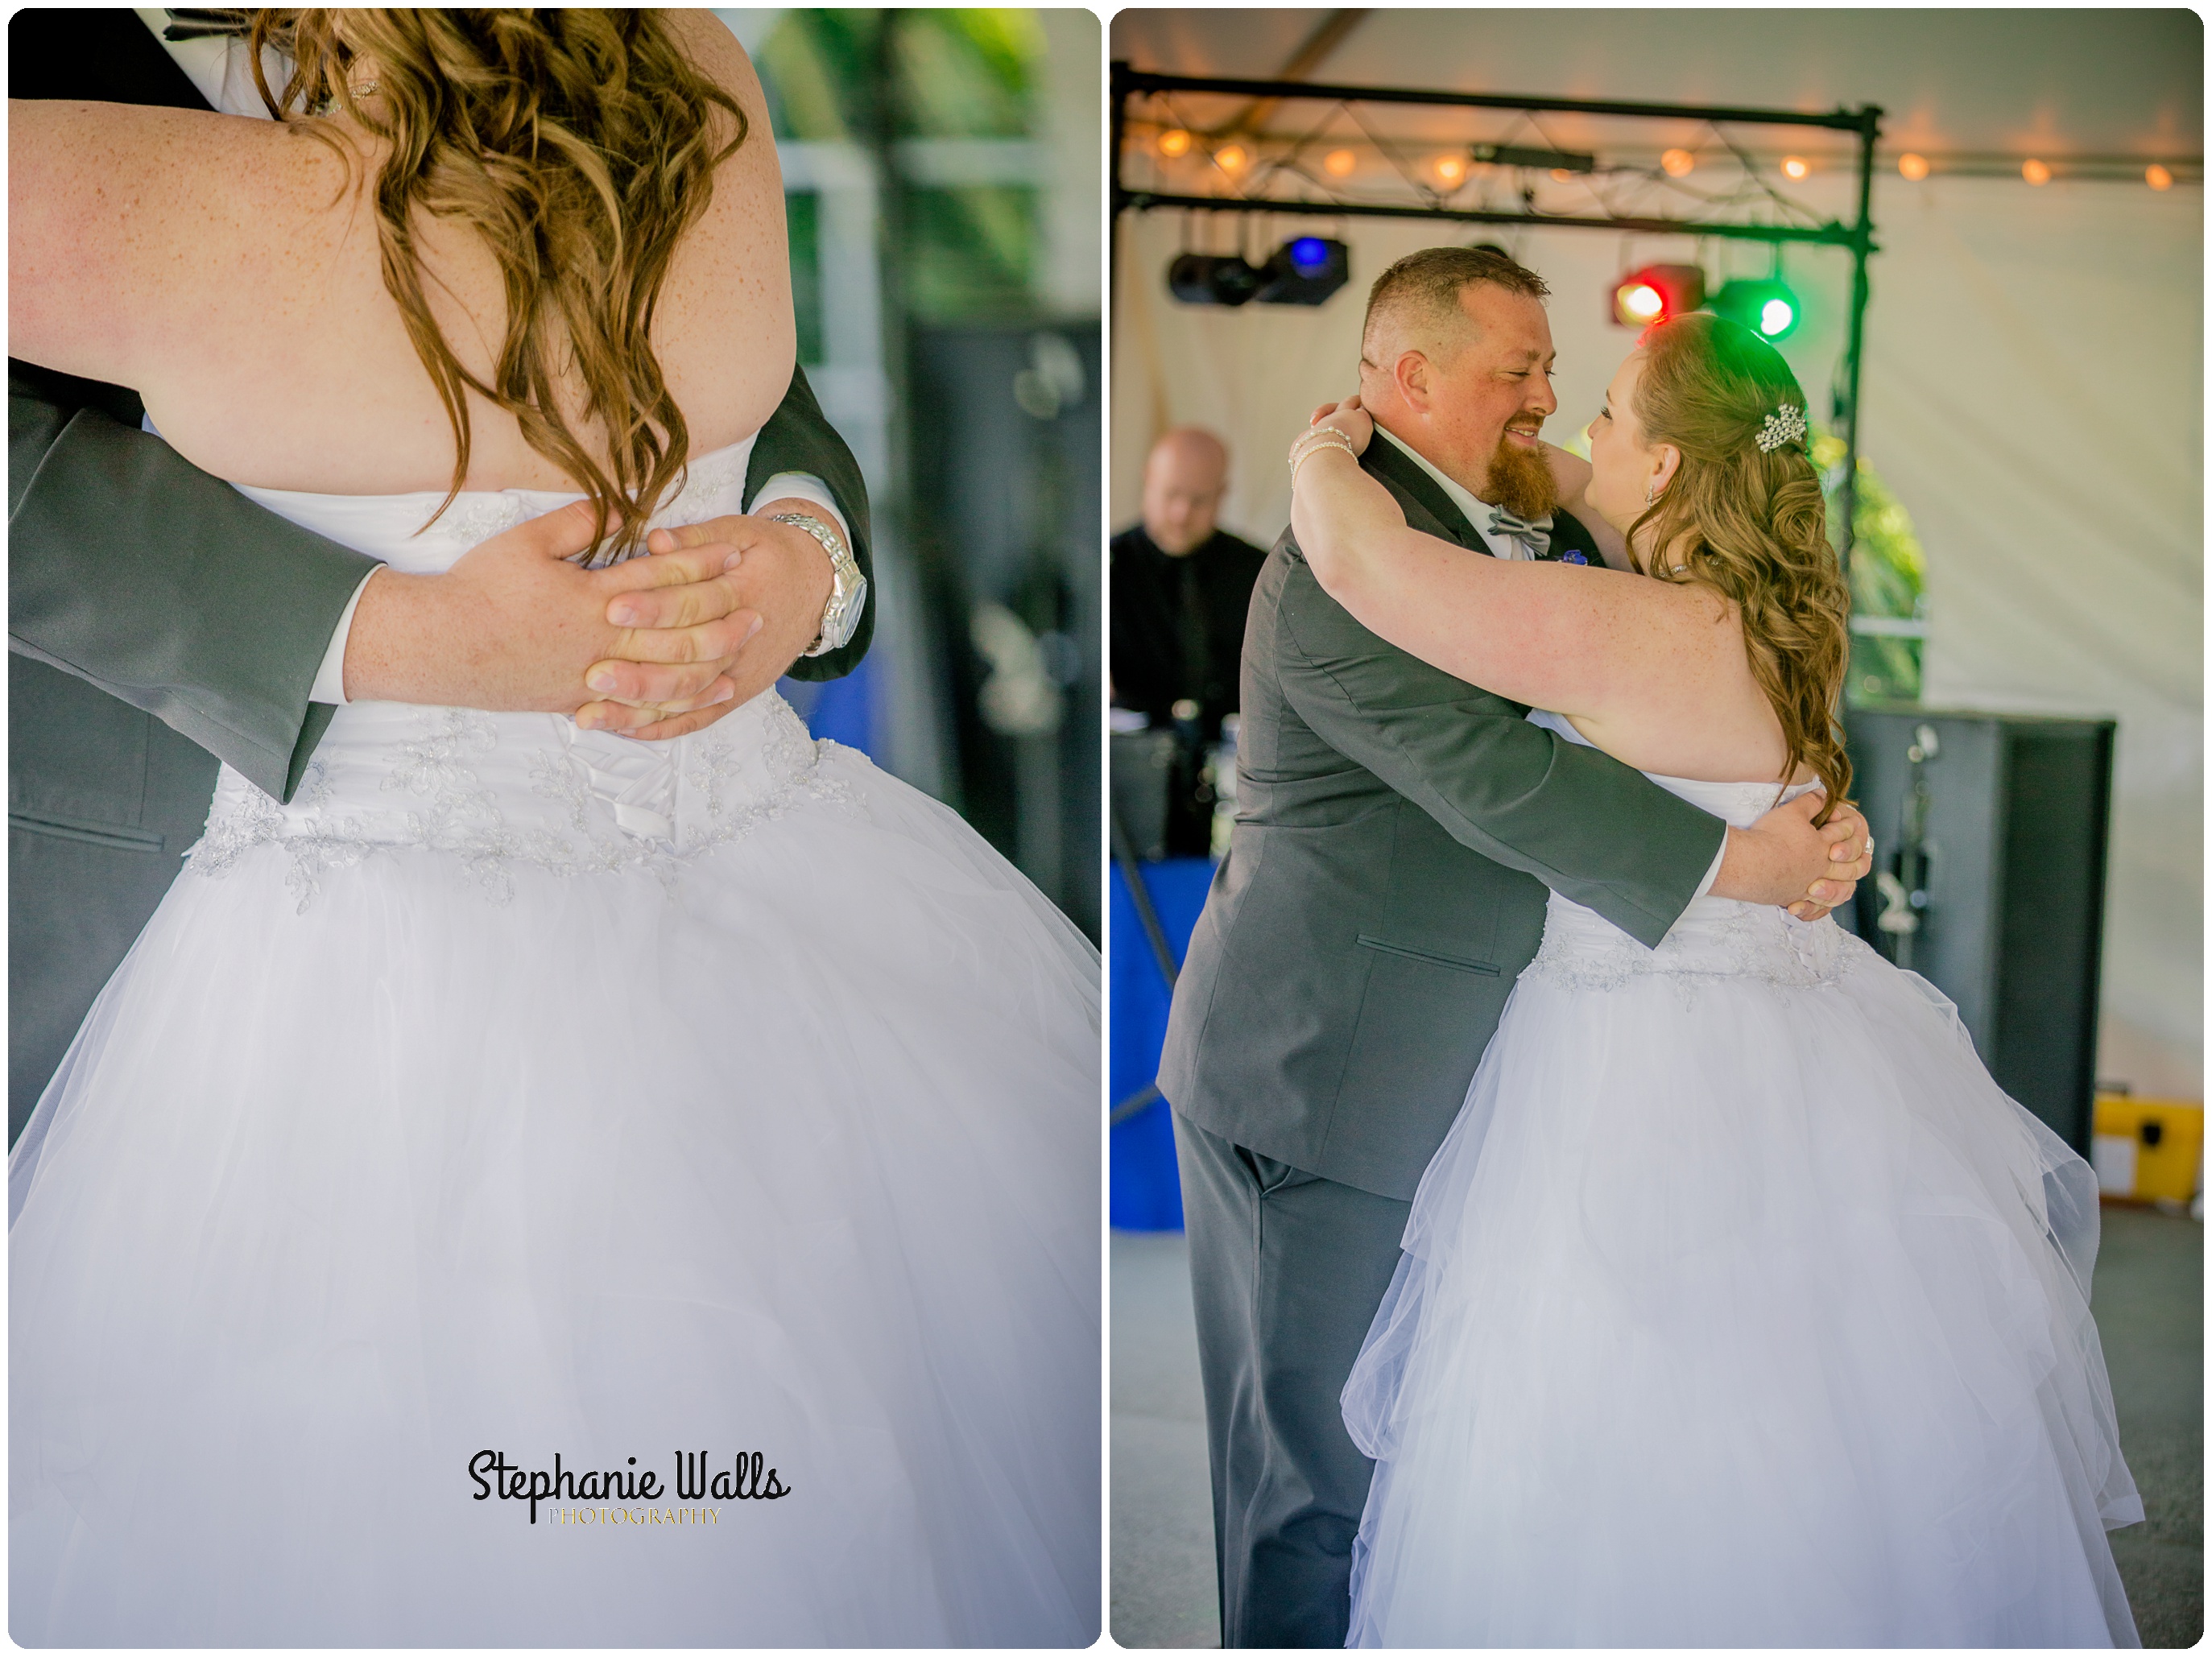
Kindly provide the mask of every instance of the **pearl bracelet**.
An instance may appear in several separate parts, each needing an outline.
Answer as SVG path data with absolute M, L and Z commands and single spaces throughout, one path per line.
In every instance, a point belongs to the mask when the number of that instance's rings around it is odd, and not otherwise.
M 1317 428 L 1304 434 L 1293 442 L 1288 459 L 1294 488 L 1298 467 L 1314 453 L 1325 447 L 1338 448 L 1357 460 L 1358 452 L 1348 435 L 1334 428 Z

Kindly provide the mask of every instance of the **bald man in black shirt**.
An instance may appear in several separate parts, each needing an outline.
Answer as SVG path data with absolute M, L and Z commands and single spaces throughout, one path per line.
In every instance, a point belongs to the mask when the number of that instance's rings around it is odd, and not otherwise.
M 1263 549 L 1215 527 L 1226 477 L 1228 454 L 1218 438 L 1198 428 L 1178 428 L 1158 439 L 1146 459 L 1141 522 L 1110 542 L 1110 671 L 1115 707 L 1143 712 L 1155 728 L 1174 726 L 1177 702 L 1196 704 L 1196 737 L 1206 745 L 1218 740 L 1223 716 L 1236 712 L 1243 630 L 1250 595 L 1267 555 Z M 1193 753 L 1179 766 L 1170 811 L 1169 850 L 1177 855 L 1203 854 L 1210 847 L 1210 803 L 1194 797 L 1200 754 Z

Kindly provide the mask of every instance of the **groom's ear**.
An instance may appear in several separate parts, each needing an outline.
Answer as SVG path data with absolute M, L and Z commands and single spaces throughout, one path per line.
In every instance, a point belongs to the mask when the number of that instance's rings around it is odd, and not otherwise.
M 1407 350 L 1401 353 L 1391 367 L 1390 377 L 1399 395 L 1412 410 L 1424 416 L 1430 411 L 1434 372 L 1432 366 L 1424 354 L 1417 350 Z

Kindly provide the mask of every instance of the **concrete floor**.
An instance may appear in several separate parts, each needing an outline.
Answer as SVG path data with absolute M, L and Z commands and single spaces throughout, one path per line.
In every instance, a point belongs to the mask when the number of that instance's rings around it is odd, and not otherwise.
M 1112 1240 L 1111 1472 L 1111 1632 L 1125 1648 L 1213 1647 L 1218 1632 L 1206 1453 L 1182 1234 L 1115 1232 Z M 2184 1648 L 2203 1635 L 2203 1224 L 2153 1211 L 2107 1206 L 2094 1302 L 2130 1468 L 2144 1496 L 2148 1522 L 2112 1534 L 2113 1545 L 2145 1647 Z

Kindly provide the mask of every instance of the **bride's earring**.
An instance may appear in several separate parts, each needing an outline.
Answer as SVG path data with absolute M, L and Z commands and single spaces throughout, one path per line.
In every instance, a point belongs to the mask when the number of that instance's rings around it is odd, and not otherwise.
M 1648 507 L 1655 502 L 1656 496 L 1656 478 L 1647 480 L 1647 486 L 1644 499 L 1644 502 Z

